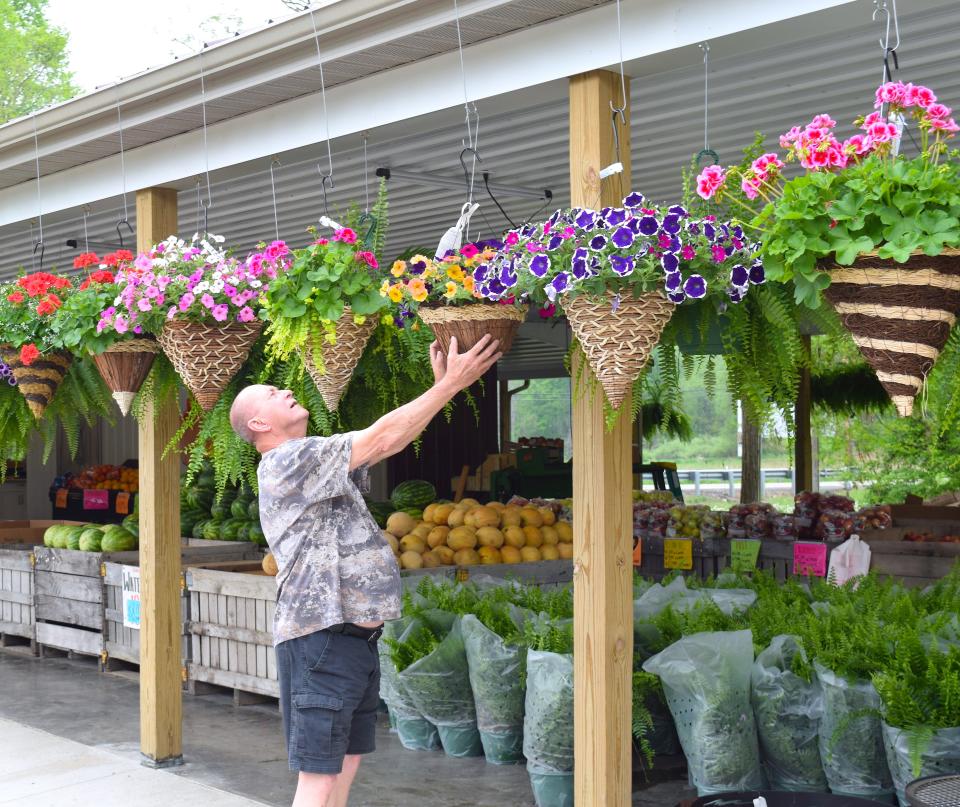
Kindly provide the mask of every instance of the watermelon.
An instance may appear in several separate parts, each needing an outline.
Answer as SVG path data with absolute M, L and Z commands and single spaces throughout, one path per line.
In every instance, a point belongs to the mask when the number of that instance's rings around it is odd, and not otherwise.
M 79 536 L 78 546 L 79 550 L 90 552 L 100 552 L 103 534 L 96 530 L 86 530 Z
M 248 536 L 249 540 L 261 546 L 267 546 L 267 542 L 259 524 L 252 524 L 249 529 Z
M 259 503 L 258 499 L 254 498 L 248 506 L 247 511 L 247 516 L 249 520 L 253 521 L 257 521 L 259 518 Z
M 207 491 L 213 491 L 215 488 L 215 476 L 211 467 L 207 466 L 202 469 L 195 479 L 195 487 Z
M 386 502 L 366 501 L 368 509 L 376 522 L 381 528 L 385 527 L 387 519 L 391 513 L 396 510 L 392 502 Z
M 406 508 L 402 510 L 412 517 L 416 521 L 422 520 L 423 510 L 418 508 Z
M 63 529 L 63 525 L 52 525 L 44 531 L 43 542 L 44 546 L 49 547 L 55 546 L 55 541 L 59 531 Z
M 71 535 L 68 548 L 81 549 L 84 551 L 99 551 L 104 532 L 101 529 L 94 527 L 88 528 L 81 528 L 81 533 L 77 535 Z M 95 549 L 89 549 L 86 547 L 92 547 L 96 545 Z
M 238 535 L 240 528 L 247 524 L 246 520 L 236 519 L 230 519 L 225 521 L 221 529 L 220 535 L 222 540 L 226 540 L 230 541 L 239 540 Z
M 137 548 L 137 542 L 134 536 L 121 527 L 118 529 L 104 533 L 101 543 L 101 551 L 106 552 L 118 552 L 131 551 Z
M 221 521 L 215 518 L 208 520 L 204 526 L 202 538 L 208 540 L 220 540 Z
M 252 524 L 248 522 L 244 522 L 244 523 L 240 528 L 237 533 L 236 540 L 241 542 L 250 540 L 249 535 L 250 529 Z
M 221 502 L 212 506 L 210 510 L 210 514 L 213 519 L 222 520 L 226 519 L 230 515 L 229 507 L 225 505 Z
M 236 519 L 247 519 L 250 500 L 239 496 L 230 506 L 230 515 Z
M 204 539 L 204 531 L 209 519 L 202 519 L 195 524 L 191 532 L 191 536 L 195 539 Z
M 421 510 L 436 499 L 437 493 L 435 487 L 429 482 L 422 480 L 409 480 L 396 485 L 390 497 L 397 509 L 407 511 L 412 508 Z

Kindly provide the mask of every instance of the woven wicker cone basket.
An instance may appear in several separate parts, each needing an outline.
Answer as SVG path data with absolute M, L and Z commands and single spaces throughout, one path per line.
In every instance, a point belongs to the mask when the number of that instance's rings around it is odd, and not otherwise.
M 418 313 L 423 322 L 430 326 L 443 352 L 449 351 L 451 337 L 456 337 L 459 352 L 469 351 L 484 335 L 489 334 L 499 341 L 499 351 L 505 354 L 510 350 L 520 325 L 526 318 L 528 306 L 516 306 L 481 304 L 471 304 L 464 306 L 447 306 L 432 308 L 421 307 Z
M 300 351 L 307 371 L 317 387 L 329 411 L 335 411 L 352 377 L 354 371 L 376 327 L 376 319 L 368 316 L 363 324 L 355 324 L 352 312 L 348 308 L 338 321 L 336 327 L 336 344 L 330 344 L 324 341 L 321 350 L 323 368 L 318 367 L 313 359 L 312 352 L 308 347 Z
M 620 406 L 645 367 L 676 307 L 659 292 L 650 292 L 638 298 L 623 298 L 614 311 L 611 294 L 605 302 L 595 302 L 582 295 L 562 303 L 570 325 L 584 352 L 590 366 L 600 383 L 611 405 L 616 409 Z
M 262 330 L 262 322 L 241 323 L 235 322 L 220 326 L 174 320 L 166 323 L 157 338 L 160 345 L 180 377 L 205 411 L 211 410 L 226 387 L 245 361 L 253 344 Z
M 946 248 L 941 255 L 932 257 L 916 252 L 903 264 L 871 255 L 862 255 L 850 267 L 830 266 L 831 284 L 824 292 L 892 400 L 901 416 L 910 416 L 914 402 L 946 342 L 960 312 L 960 249 Z
M 142 386 L 160 349 L 156 341 L 152 339 L 131 338 L 117 343 L 102 353 L 91 356 L 99 372 L 124 416 L 128 414 L 133 398 Z
M 65 351 L 53 351 L 42 355 L 29 366 L 22 364 L 18 349 L 3 345 L 0 349 L 0 357 L 11 368 L 18 387 L 35 419 L 39 421 L 63 380 L 72 362 L 72 355 Z

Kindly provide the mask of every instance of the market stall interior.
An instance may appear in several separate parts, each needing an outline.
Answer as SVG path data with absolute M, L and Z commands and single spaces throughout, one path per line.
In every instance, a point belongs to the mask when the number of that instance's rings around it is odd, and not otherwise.
M 310 406 L 315 433 L 361 428 L 429 381 L 424 344 L 497 328 L 514 343 L 495 371 L 429 427 L 416 446 L 377 470 L 369 503 L 411 589 L 403 619 L 386 631 L 383 696 L 404 747 L 527 765 L 537 805 L 623 805 L 655 758 L 681 757 L 700 796 L 774 786 L 906 802 L 905 786 L 918 775 L 956 771 L 960 757 L 949 703 L 925 726 L 907 690 L 939 698 L 936 680 L 956 681 L 957 510 L 914 503 L 859 509 L 845 496 L 814 493 L 810 370 L 799 357 L 825 320 L 800 306 L 805 276 L 765 283 L 762 250 L 721 205 L 708 215 L 680 205 L 681 172 L 737 156 L 755 128 L 771 136 L 824 107 L 844 122 L 872 106 L 882 62 L 869 3 L 803 0 L 788 9 L 746 2 L 689 4 L 679 28 L 674 4 L 575 0 L 394 4 L 344 0 L 297 15 L 0 128 L 0 273 L 14 307 L 20 266 L 64 309 L 59 351 L 30 355 L 28 339 L 3 348 L 2 444 L 14 463 L 0 491 L 0 638 L 46 653 L 62 650 L 140 665 L 142 760 L 157 768 L 182 763 L 182 693 L 227 686 L 239 701 L 278 694 L 271 631 L 275 566 L 264 545 L 254 488 L 256 460 L 235 441 L 226 414 L 240 384 L 255 379 L 292 387 Z M 787 314 L 795 354 L 784 382 L 758 375 L 740 402 L 754 419 L 788 410 L 795 424 L 795 503 L 783 513 L 751 499 L 722 513 L 685 504 L 675 464 L 643 464 L 643 370 L 656 350 L 659 373 L 689 355 L 723 353 L 750 364 L 767 349 L 730 325 L 751 305 Z M 960 99 L 951 31 L 960 20 L 956 5 L 928 0 L 896 18 L 913 79 Z M 511 439 L 512 380 L 571 376 L 572 462 L 557 439 Z M 915 377 L 872 362 L 882 388 L 905 415 L 941 347 L 913 340 L 927 362 Z M 81 291 L 71 276 L 117 292 L 85 323 Z M 796 576 L 846 578 L 870 568 L 878 574 L 859 588 L 791 581 Z M 893 649 L 870 637 L 893 612 L 902 635 Z M 865 358 L 902 343 L 860 336 Z M 532 277 L 549 279 L 523 300 L 508 291 Z M 639 266 L 654 254 L 657 279 L 646 284 Z M 790 697 L 803 714 L 780 732 Z M 568 272 L 550 266 L 550 252 L 568 259 Z M 938 248 L 956 248 L 945 224 Z M 712 257 L 697 264 L 699 238 Z M 160 310 L 168 285 L 178 298 Z

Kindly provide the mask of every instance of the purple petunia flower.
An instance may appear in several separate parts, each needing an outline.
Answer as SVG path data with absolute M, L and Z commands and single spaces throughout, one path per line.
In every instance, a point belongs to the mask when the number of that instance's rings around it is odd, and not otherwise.
M 575 258 L 571 261 L 571 270 L 573 275 L 576 279 L 580 280 L 586 277 L 588 273 L 588 266 L 585 258 Z
M 676 304 L 684 303 L 686 297 L 683 291 L 677 291 L 669 292 L 667 296 L 670 301 Z
M 499 274 L 499 281 L 507 288 L 513 287 L 518 281 L 518 276 L 515 267 L 515 260 L 504 264 Z
M 640 218 L 639 223 L 639 230 L 644 235 L 653 235 L 659 230 L 659 223 L 655 217 L 647 215 Z
M 674 213 L 668 214 L 670 215 L 665 216 L 662 225 L 662 230 L 669 235 L 674 235 L 680 231 L 681 227 L 680 216 Z
M 737 287 L 743 287 L 747 285 L 749 281 L 749 275 L 747 270 L 743 265 L 737 264 L 731 268 L 730 281 L 731 285 Z
M 596 218 L 596 212 L 589 210 L 582 210 L 575 218 L 575 223 L 578 228 L 585 230 L 590 230 L 595 226 Z
M 491 279 L 487 285 L 487 290 L 490 296 L 494 296 L 498 297 L 506 291 L 506 287 L 496 278 Z
M 596 251 L 601 251 L 608 245 L 608 237 L 602 234 L 597 234 L 590 239 L 589 244 L 590 249 Z
M 554 251 L 560 247 L 564 243 L 565 239 L 561 236 L 557 235 L 553 235 L 550 239 L 546 247 L 547 251 Z
M 611 303 L 611 311 L 615 313 L 620 306 L 621 302 L 621 298 L 619 293 L 612 298 Z
M 650 243 L 643 242 L 638 245 L 635 244 L 637 247 L 636 257 L 639 261 L 643 256 L 647 255 L 650 249 Z
M 620 227 L 612 234 L 611 239 L 616 247 L 623 249 L 630 247 L 633 243 L 635 239 L 634 233 L 627 227 Z
M 485 264 L 479 266 L 474 269 L 473 276 L 475 283 L 483 283 L 487 278 L 490 266 Z
M 744 232 L 741 226 L 736 225 L 732 231 L 733 236 L 738 239 L 743 240 L 744 238 Z
M 529 271 L 536 277 L 541 278 L 546 274 L 550 267 L 551 262 L 549 256 L 541 254 L 535 256 L 531 261 L 529 265 Z
M 642 206 L 644 202 L 644 198 L 642 194 L 638 192 L 633 192 L 623 199 L 623 204 L 625 208 L 637 208 Z
M 569 275 L 564 272 L 560 272 L 545 288 L 545 292 L 548 298 L 551 302 L 555 301 L 557 294 L 565 292 L 569 287 Z
M 670 273 L 677 271 L 679 267 L 679 261 L 676 255 L 668 252 L 661 257 L 661 264 L 665 272 Z
M 610 265 L 614 272 L 620 276 L 626 276 L 632 273 L 634 269 L 634 259 L 629 256 L 612 255 L 610 258 Z
M 635 235 L 640 235 L 640 219 L 632 217 L 626 221 L 625 226 L 629 228 Z
M 746 293 L 743 288 L 733 287 L 727 288 L 727 294 L 732 303 L 737 303 L 741 302 Z
M 749 272 L 749 278 L 751 284 L 758 285 L 765 283 L 765 270 L 761 260 L 757 259 L 753 263 Z
M 675 291 L 679 289 L 682 284 L 682 276 L 680 272 L 671 272 L 666 275 L 664 285 L 667 291 Z
M 706 238 L 711 241 L 715 240 L 716 234 L 716 230 L 713 224 L 706 222 L 703 225 L 703 233 Z
M 701 230 L 701 225 L 695 222 L 693 222 L 687 225 L 687 231 L 692 235 L 699 235 Z
M 414 262 L 411 262 L 408 267 L 411 274 L 415 275 L 419 275 L 423 273 L 426 268 L 426 263 L 423 261 L 418 261 Z
M 622 208 L 613 208 L 604 216 L 607 226 L 611 228 L 616 227 L 623 223 L 626 219 L 627 215 L 626 211 Z
M 683 286 L 684 293 L 691 299 L 698 299 L 702 298 L 706 295 L 707 285 L 705 279 L 699 275 L 695 274 L 688 277 Z
M 668 213 L 684 218 L 688 217 L 689 215 L 686 209 L 681 205 L 674 205 L 668 208 Z

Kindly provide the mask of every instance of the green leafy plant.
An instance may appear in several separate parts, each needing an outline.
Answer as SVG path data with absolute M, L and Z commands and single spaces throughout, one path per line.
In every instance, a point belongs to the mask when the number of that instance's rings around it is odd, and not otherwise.
M 0 285 L 0 320 L 3 324 L 2 344 L 19 350 L 20 361 L 29 366 L 43 353 L 64 348 L 62 336 L 52 328 L 54 314 L 75 291 L 72 279 L 56 274 L 42 271 L 22 275 L 14 281 Z

